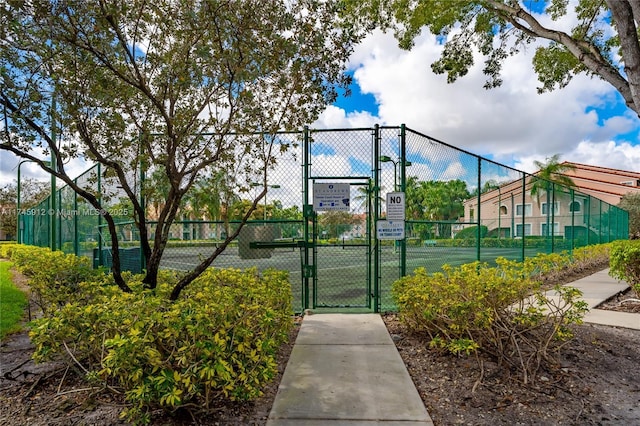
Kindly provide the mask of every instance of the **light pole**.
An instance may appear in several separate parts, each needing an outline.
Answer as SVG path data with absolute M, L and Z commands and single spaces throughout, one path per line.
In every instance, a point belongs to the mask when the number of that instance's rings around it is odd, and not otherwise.
M 280 188 L 280 185 L 276 184 L 272 184 L 274 185 L 267 185 L 265 189 L 266 189 L 264 199 L 263 221 L 266 222 L 267 216 L 267 199 L 268 189 L 271 188 L 275 189 Z M 262 184 L 258 183 L 251 183 L 250 185 L 251 187 L 255 187 L 262 186 Z
M 383 155 L 379 157 L 379 161 L 384 163 L 387 162 L 392 162 L 394 165 L 394 191 L 398 191 L 397 178 L 398 172 L 397 168 L 398 164 L 402 164 L 402 163 L 399 158 L 396 162 L 391 157 L 384 155 Z M 413 164 L 409 161 L 404 161 L 404 166 L 407 167 L 412 165 Z
M 280 188 L 280 185 L 275 184 L 273 185 L 267 185 L 267 187 L 265 193 L 264 213 L 264 220 L 266 223 L 267 215 L 267 200 L 268 188 L 272 188 L 275 189 Z

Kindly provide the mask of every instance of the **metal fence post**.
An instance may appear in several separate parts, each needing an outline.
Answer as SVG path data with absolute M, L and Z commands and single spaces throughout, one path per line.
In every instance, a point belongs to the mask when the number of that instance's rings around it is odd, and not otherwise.
M 79 250 L 78 229 L 78 222 L 79 218 L 78 205 L 78 195 L 72 191 L 71 194 L 74 198 L 73 199 L 73 208 L 74 210 L 72 218 L 73 220 L 73 248 L 75 256 L 79 256 L 80 252 Z M 78 178 L 73 181 L 78 185 Z
M 570 253 L 573 253 L 575 246 L 575 210 L 574 206 L 575 198 L 575 193 L 574 189 L 570 189 L 570 201 L 571 225 L 571 230 Z
M 380 311 L 380 290 L 379 288 L 380 264 L 379 260 L 380 256 L 380 245 L 376 234 L 375 235 L 379 218 L 380 210 L 380 176 L 381 168 L 379 164 L 380 150 L 380 131 L 379 126 L 377 123 L 374 127 L 374 136 L 373 140 L 374 146 L 374 186 L 373 190 L 374 204 L 372 233 L 374 233 L 373 239 L 374 267 L 373 277 L 374 281 L 374 292 L 373 296 L 374 308 L 374 312 L 377 313 Z
M 591 211 L 591 197 L 589 194 L 586 200 L 586 206 L 585 210 L 586 214 L 586 218 L 585 222 L 586 228 L 586 245 L 590 245 L 591 241 L 590 233 Z
M 525 233 L 526 223 L 526 174 L 523 174 L 522 185 L 522 218 L 521 222 L 522 226 L 522 234 L 521 238 L 522 242 L 521 247 L 521 257 L 520 261 L 525 261 L 525 249 L 526 231 Z
M 102 215 L 98 215 L 97 239 L 98 251 L 98 266 L 104 266 L 103 250 L 102 229 Z M 101 202 L 102 198 L 101 176 L 102 174 L 101 163 L 97 163 L 97 190 L 98 198 Z
M 551 237 L 551 253 L 555 253 L 555 201 L 556 199 L 555 194 L 556 191 L 555 187 L 555 183 L 552 182 L 551 185 L 552 192 L 551 197 L 551 206 L 547 207 L 551 209 L 550 215 L 551 215 L 550 231 Z
M 477 203 L 477 231 L 476 254 L 476 258 L 479 262 L 481 259 L 481 242 L 482 238 L 481 225 L 481 209 L 482 181 L 481 177 L 482 173 L 482 161 L 481 157 L 477 157 L 478 164 L 477 187 L 478 188 Z
M 302 283 L 302 287 L 303 309 L 309 309 L 309 274 L 308 270 L 309 266 L 309 243 L 311 239 L 309 233 L 310 232 L 309 221 L 312 218 L 308 215 L 314 213 L 310 211 L 309 198 L 309 160 L 310 148 L 309 127 L 304 125 L 303 134 L 303 162 L 302 167 L 303 176 L 302 183 L 303 205 L 303 217 L 304 245 L 303 250 L 304 260 L 301 271 Z
M 405 124 L 401 124 L 400 129 L 400 165 L 401 163 L 400 172 L 400 191 L 405 194 L 406 188 L 406 128 Z M 405 233 L 404 237 L 400 242 L 400 277 L 406 276 L 406 258 L 407 230 L 406 221 L 404 223 Z M 406 203 L 405 205 L 405 217 L 406 215 Z M 406 202 L 406 193 L 405 195 L 405 204 Z

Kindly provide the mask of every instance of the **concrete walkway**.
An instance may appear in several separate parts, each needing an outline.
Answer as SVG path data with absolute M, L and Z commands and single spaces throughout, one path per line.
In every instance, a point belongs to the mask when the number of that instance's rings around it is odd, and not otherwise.
M 379 314 L 321 314 L 305 316 L 283 377 L 267 423 L 268 426 L 319 425 L 329 424 L 351 426 L 382 425 L 434 425 Z
M 268 426 L 282 426 L 301 425 L 318 426 L 327 424 L 350 426 L 388 425 L 395 426 L 434 425 L 379 314 L 318 314 L 305 316 L 283 377 L 267 423 Z M 594 309 L 599 304 L 628 288 L 627 284 L 614 279 L 605 270 L 569 284 L 580 289 L 583 293 L 582 297 L 589 305 L 590 311 L 585 318 L 585 322 L 636 329 L 640 329 L 640 314 L 634 314 Z
M 607 269 L 569 284 L 567 285 L 577 288 L 583 292 L 582 299 L 588 303 L 590 310 L 584 318 L 584 322 L 588 323 L 592 323 L 640 330 L 640 314 L 612 311 L 597 309 L 597 306 L 621 292 L 625 291 L 629 286 L 626 282 L 617 280 L 609 276 L 609 270 Z

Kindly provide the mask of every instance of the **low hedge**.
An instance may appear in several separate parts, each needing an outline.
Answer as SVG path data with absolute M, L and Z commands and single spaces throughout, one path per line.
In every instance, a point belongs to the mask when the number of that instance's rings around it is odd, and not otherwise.
M 503 258 L 496 259 L 497 267 L 489 267 L 487 263 L 474 262 L 455 268 L 445 264 L 440 272 L 430 274 L 422 267 L 412 275 L 403 277 L 392 285 L 392 294 L 399 310 L 400 319 L 411 331 L 427 336 L 431 347 L 459 355 L 470 354 L 480 350 L 494 357 L 498 362 L 520 371 L 525 383 L 533 381 L 539 369 L 556 362 L 554 355 L 572 335 L 571 326 L 582 322 L 582 318 L 588 309 L 587 304 L 579 299 L 580 293 L 576 288 L 555 285 L 556 297 L 546 295 L 540 279 L 551 271 L 570 268 L 574 261 L 567 253 L 562 254 L 540 255 L 522 262 L 510 261 Z M 587 256 L 599 257 L 604 249 L 586 249 L 576 256 L 584 263 Z
M 123 412 L 123 417 L 136 424 L 150 423 L 152 410 L 161 408 L 172 411 L 182 408 L 194 411 L 207 410 L 216 399 L 248 400 L 258 397 L 277 371 L 276 357 L 279 347 L 287 340 L 292 324 L 292 297 L 287 272 L 269 270 L 259 274 L 257 270 L 217 269 L 210 268 L 183 291 L 179 300 L 171 303 L 169 295 L 178 278 L 174 272 L 161 271 L 156 291 L 144 290 L 140 275 L 123 274 L 133 293 L 121 292 L 109 274 L 95 273 L 89 279 L 73 283 L 73 292 L 54 284 L 50 293 L 64 293 L 65 303 L 54 296 L 46 315 L 31 324 L 30 336 L 35 346 L 34 359 L 39 362 L 59 356 L 85 372 L 88 379 L 94 386 L 122 390 L 130 404 Z M 19 260 L 22 270 L 43 283 L 48 272 L 50 282 L 56 283 L 59 270 L 55 263 L 69 264 L 69 260 L 57 252 L 47 253 L 38 248 L 14 247 L 4 252 Z M 39 268 L 29 262 L 25 253 L 33 248 L 32 258 Z
M 59 251 L 51 251 L 49 248 L 14 244 L 0 247 L 0 256 L 11 259 L 18 270 L 29 278 L 29 284 L 31 292 L 31 298 L 46 315 L 56 310 L 77 296 L 78 286 L 81 282 L 98 279 L 104 275 L 104 270 L 93 270 L 90 259 L 69 254 Z

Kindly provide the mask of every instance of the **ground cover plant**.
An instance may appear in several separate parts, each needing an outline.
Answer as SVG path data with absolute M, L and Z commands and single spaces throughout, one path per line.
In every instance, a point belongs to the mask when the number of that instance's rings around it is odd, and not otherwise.
M 12 265 L 10 262 L 0 262 L 0 340 L 5 338 L 9 333 L 17 331 L 21 328 L 20 323 L 24 316 L 24 311 L 27 304 L 27 299 L 23 292 L 16 288 L 11 279 L 11 274 L 10 269 Z

